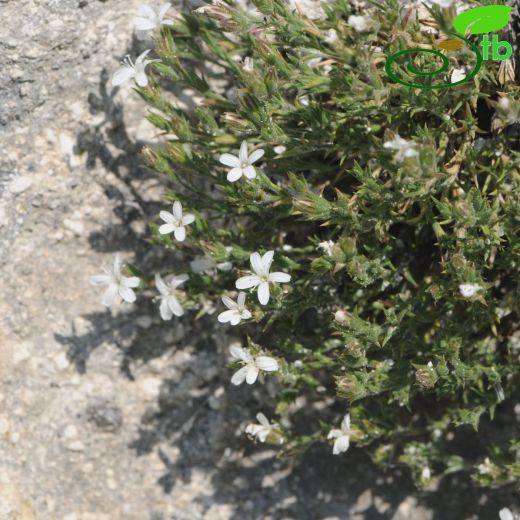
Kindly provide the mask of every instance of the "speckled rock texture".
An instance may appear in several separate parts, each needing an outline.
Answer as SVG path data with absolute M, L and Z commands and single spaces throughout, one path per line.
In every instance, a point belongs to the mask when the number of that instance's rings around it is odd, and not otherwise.
M 100 271 L 116 251 L 151 271 L 175 264 L 175 255 L 147 244 L 147 225 L 158 214 L 165 182 L 144 168 L 138 154 L 143 143 L 154 142 L 155 132 L 144 119 L 145 108 L 129 85 L 114 90 L 108 79 L 122 57 L 143 50 L 131 31 L 139 0 L 0 0 L 0 137 L 3 147 L 0 156 L 0 520 L 59 520 L 334 519 L 453 520 L 498 518 L 498 508 L 512 504 L 512 496 L 481 493 L 462 477 L 455 476 L 436 491 L 418 494 L 407 476 L 396 471 L 384 475 L 375 470 L 361 452 L 351 449 L 345 457 L 332 457 L 329 446 L 316 447 L 299 462 L 277 460 L 272 449 L 246 440 L 243 429 L 259 410 L 269 412 L 275 387 L 232 388 L 227 363 L 227 347 L 234 338 L 215 326 L 214 315 L 196 321 L 192 315 L 164 324 L 151 294 L 140 295 L 138 304 L 107 311 L 100 304 L 101 293 L 88 285 L 88 276 Z

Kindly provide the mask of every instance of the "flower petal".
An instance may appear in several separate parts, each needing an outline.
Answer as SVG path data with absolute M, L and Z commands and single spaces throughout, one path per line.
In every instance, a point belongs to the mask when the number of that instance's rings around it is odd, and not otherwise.
M 163 280 L 160 274 L 156 273 L 155 276 L 155 283 L 156 287 L 160 294 L 165 295 L 169 294 L 169 290 L 166 284 Z
M 135 76 L 135 72 L 134 68 L 126 65 L 121 67 L 115 71 L 112 77 L 112 86 L 118 86 L 122 84 Z
M 219 162 L 224 165 L 232 168 L 239 167 L 241 163 L 240 162 L 239 158 L 233 155 L 228 153 L 223 153 L 219 158 Z
M 235 326 L 239 324 L 241 320 L 240 314 L 236 311 L 229 311 L 232 312 L 232 316 L 230 320 L 230 324 L 233 326 Z
M 180 274 L 172 277 L 170 282 L 174 289 L 178 287 L 184 283 L 190 278 L 187 274 Z
M 148 84 L 148 79 L 146 73 L 143 71 L 137 71 L 135 75 L 135 81 L 139 87 L 146 87 Z
M 140 283 L 140 279 L 139 278 L 134 276 L 135 277 L 122 277 L 121 280 L 121 285 L 125 287 L 134 288 L 138 287 Z
M 135 28 L 140 31 L 148 31 L 153 30 L 156 26 L 156 24 L 152 19 L 143 17 L 135 17 L 133 21 L 134 23 Z
M 258 368 L 257 368 L 253 366 L 247 366 L 246 369 L 246 383 L 250 385 L 255 383 L 258 377 L 259 372 Z
M 224 296 L 221 297 L 222 301 L 227 308 L 230 309 L 236 310 L 238 306 L 236 302 L 235 302 L 230 298 L 229 297 L 224 295 Z
M 239 385 L 243 383 L 245 380 L 248 373 L 248 367 L 243 367 L 238 370 L 238 371 L 234 373 L 231 379 L 231 383 L 235 385 Z
M 171 4 L 169 2 L 163 4 L 159 7 L 157 17 L 161 20 L 169 9 L 171 8 Z
M 111 283 L 104 293 L 102 299 L 102 304 L 108 307 L 110 307 L 114 302 L 118 294 L 118 289 L 117 285 Z
M 256 418 L 261 425 L 266 426 L 270 426 L 269 420 L 266 417 L 262 412 L 258 412 L 260 413 L 257 413 Z
M 238 295 L 237 300 L 236 306 L 242 308 L 243 308 L 245 303 L 246 297 L 246 293 L 241 291 Z
M 232 310 L 228 310 L 224 311 L 218 315 L 217 320 L 221 323 L 225 323 L 230 322 L 235 314 L 236 311 Z
M 236 344 L 232 344 L 230 347 L 230 352 L 232 357 L 245 363 L 246 363 L 250 362 L 252 358 L 248 351 Z
M 244 309 L 241 314 L 241 318 L 244 320 L 250 319 L 252 317 L 252 313 L 247 309 Z
M 253 270 L 257 275 L 261 276 L 265 274 L 266 274 L 262 260 L 261 255 L 257 252 L 255 252 L 250 255 L 250 262 Z
M 266 152 L 262 149 L 256 149 L 249 157 L 249 164 L 252 164 L 259 160 L 265 153 Z
M 267 251 L 262 257 L 262 262 L 265 272 L 268 273 L 270 269 L 273 259 L 274 255 L 274 251 L 270 250 L 272 251 Z
M 183 315 L 184 314 L 184 310 L 180 304 L 175 296 L 171 295 L 167 297 L 168 306 L 175 316 L 179 317 Z
M 349 431 L 350 429 L 350 415 L 348 414 L 346 414 L 343 419 L 341 425 L 341 430 L 345 431 Z
M 227 180 L 230 182 L 235 182 L 239 179 L 241 178 L 243 171 L 241 167 L 235 167 L 228 172 L 227 176 Z
M 99 275 L 94 275 L 89 278 L 89 281 L 91 285 L 99 286 L 100 285 L 106 285 L 110 284 L 112 278 L 110 275 L 104 274 L 97 274 Z
M 175 223 L 175 218 L 173 214 L 169 212 L 163 210 L 161 211 L 160 211 L 159 215 L 162 220 L 167 223 Z
M 290 281 L 291 279 L 291 275 L 281 272 L 274 272 L 269 274 L 268 278 L 269 282 L 282 283 L 286 283 Z
M 247 141 L 243 140 L 241 144 L 239 152 L 239 157 L 240 161 L 242 164 L 248 162 L 248 158 Z
M 333 454 L 336 455 L 340 454 L 347 451 L 349 447 L 349 437 L 345 435 L 342 435 L 335 440 L 333 448 Z
M 180 201 L 175 201 L 173 204 L 173 214 L 175 218 L 178 222 L 182 220 L 183 212 L 182 205 Z
M 182 225 L 186 226 L 194 222 L 195 221 L 195 217 L 193 214 L 189 213 L 188 213 L 184 215 L 181 220 Z
M 173 232 L 176 228 L 174 224 L 168 223 L 169 224 L 164 224 L 159 227 L 159 233 L 162 234 L 169 234 Z
M 276 359 L 268 356 L 259 356 L 255 358 L 255 365 L 261 370 L 269 372 L 273 371 L 277 371 L 279 369 L 279 365 Z
M 244 289 L 248 289 L 254 287 L 256 287 L 261 282 L 260 278 L 256 275 L 249 275 L 241 277 L 240 278 L 236 280 L 235 284 L 236 288 L 241 290 Z
M 163 320 L 166 321 L 170 320 L 173 316 L 173 313 L 169 307 L 167 298 L 162 298 L 161 301 L 159 311 L 160 309 L 160 315 Z
M 176 227 L 174 231 L 174 236 L 177 241 L 181 242 L 185 240 L 186 234 L 186 228 L 183 226 L 178 226 L 180 227 Z
M 126 287 L 122 285 L 119 285 L 118 290 L 119 294 L 124 301 L 128 303 L 132 303 L 135 302 L 136 298 L 136 294 L 135 293 L 130 287 Z
M 265 305 L 269 302 L 270 296 L 270 291 L 268 282 L 263 282 L 259 284 L 258 289 L 258 299 L 261 305 Z
M 251 180 L 255 178 L 256 178 L 256 171 L 254 166 L 248 166 L 242 170 L 243 175 L 245 175 L 245 177 Z

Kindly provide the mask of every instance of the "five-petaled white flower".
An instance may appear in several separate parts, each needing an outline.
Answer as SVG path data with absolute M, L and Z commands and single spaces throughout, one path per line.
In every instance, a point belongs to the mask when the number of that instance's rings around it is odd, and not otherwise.
M 334 455 L 337 455 L 347 451 L 349 447 L 350 443 L 350 436 L 351 432 L 350 425 L 350 415 L 346 414 L 343 419 L 341 424 L 340 429 L 332 429 L 329 433 L 327 437 L 329 439 L 334 439 L 333 452 Z
M 238 157 L 228 153 L 222 154 L 219 158 L 219 162 L 224 165 L 231 167 L 227 175 L 227 180 L 230 182 L 234 182 L 241 178 L 243 174 L 247 179 L 254 179 L 256 176 L 256 171 L 253 164 L 257 161 L 264 155 L 264 150 L 262 149 L 255 150 L 250 156 L 248 153 L 247 142 L 243 141 L 240 148 Z
M 90 277 L 90 284 L 98 286 L 108 286 L 103 296 L 102 301 L 103 305 L 107 306 L 111 306 L 116 299 L 120 298 L 129 303 L 133 303 L 137 298 L 133 289 L 139 286 L 140 281 L 138 277 L 126 277 L 121 274 L 122 262 L 119 255 L 116 254 L 113 261 L 112 270 L 102 274 L 94 275 Z
M 499 516 L 500 520 L 516 520 L 517 517 L 514 515 L 513 514 L 510 509 L 506 507 L 506 508 L 501 509 L 499 512 Z
M 184 311 L 176 296 L 176 289 L 189 278 L 187 274 L 182 274 L 171 277 L 166 283 L 159 274 L 155 274 L 155 285 L 161 296 L 160 311 L 161 318 L 166 321 L 171 319 L 174 315 L 179 317 L 183 315 Z
M 246 320 L 252 317 L 251 313 L 245 306 L 246 293 L 240 291 L 236 302 L 226 296 L 222 296 L 222 301 L 228 309 L 219 314 L 218 321 L 222 323 L 230 322 L 230 324 L 234 326 L 239 324 L 241 320 Z
M 274 428 L 274 425 L 271 424 L 264 414 L 260 412 L 256 416 L 257 421 L 258 419 L 259 424 L 250 423 L 245 429 L 245 433 L 257 439 L 261 442 L 265 442 L 268 436 L 270 435 Z
M 466 298 L 470 298 L 474 296 L 478 291 L 482 289 L 480 285 L 473 283 L 467 283 L 463 284 L 459 284 L 459 290 L 462 296 Z
M 134 79 L 137 85 L 141 87 L 147 86 L 148 80 L 145 70 L 148 64 L 161 60 L 147 60 L 146 57 L 151 50 L 146 50 L 140 56 L 139 54 L 134 64 L 128 54 L 123 61 L 123 66 L 116 70 L 112 78 L 112 86 L 118 86 L 130 79 Z
M 252 253 L 250 256 L 251 267 L 255 274 L 249 275 L 239 278 L 236 282 L 236 288 L 240 290 L 245 289 L 253 288 L 258 286 L 258 299 L 261 304 L 265 305 L 269 302 L 270 296 L 270 292 L 269 283 L 288 283 L 291 279 L 291 275 L 281 272 L 269 272 L 275 251 L 268 251 L 262 256 L 257 252 Z
M 160 218 L 166 223 L 159 227 L 159 234 L 165 234 L 174 233 L 175 239 L 181 242 L 186 238 L 186 230 L 185 226 L 189 225 L 195 221 L 195 217 L 193 214 L 187 213 L 183 215 L 182 205 L 180 201 L 175 201 L 173 204 L 173 214 L 163 210 L 160 213 Z
M 247 384 L 253 384 L 257 379 L 260 371 L 264 371 L 268 372 L 277 371 L 279 368 L 277 360 L 268 356 L 259 356 L 253 357 L 250 353 L 248 349 L 245 349 L 235 344 L 230 346 L 230 352 L 233 358 L 240 361 L 244 366 L 234 373 L 230 382 L 235 385 L 241 385 L 245 380 Z
M 139 31 L 151 31 L 163 25 L 173 25 L 173 20 L 163 20 L 166 13 L 171 7 L 171 3 L 165 3 L 155 8 L 149 5 L 141 5 L 139 8 L 139 16 L 134 18 L 134 22 L 135 28 Z
M 397 134 L 394 139 L 390 141 L 384 143 L 384 148 L 397 150 L 393 158 L 398 162 L 403 162 L 407 158 L 414 157 L 418 156 L 417 145 L 414 141 L 408 141 L 402 138 Z

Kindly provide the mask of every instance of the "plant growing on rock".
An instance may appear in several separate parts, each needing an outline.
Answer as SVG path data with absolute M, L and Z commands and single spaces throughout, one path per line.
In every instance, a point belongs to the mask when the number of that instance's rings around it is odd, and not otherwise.
M 165 209 L 174 201 L 195 218 L 179 240 L 161 232 L 159 219 L 152 227 L 155 242 L 184 253 L 187 265 L 175 265 L 175 272 L 184 272 L 196 255 L 205 258 L 210 267 L 193 272 L 184 282 L 187 309 L 204 300 L 219 310 L 221 319 L 243 333 L 245 349 L 235 347 L 241 378 L 277 378 L 280 389 L 275 412 L 290 424 L 291 404 L 303 395 L 310 418 L 305 432 L 288 426 L 277 440 L 282 454 L 297 454 L 315 442 L 328 442 L 337 455 L 354 446 L 365 448 L 379 464 L 406 463 L 422 486 L 450 472 L 467 469 L 482 485 L 502 485 L 520 478 L 520 442 L 516 435 L 512 399 L 520 390 L 519 365 L 520 162 L 517 113 L 520 90 L 513 82 L 500 87 L 496 79 L 498 64 L 489 63 L 473 81 L 447 90 L 418 90 L 392 82 L 384 73 L 385 53 L 409 41 L 432 41 L 432 31 L 425 31 L 418 9 L 400 7 L 391 0 L 374 3 L 361 18 L 354 5 L 342 0 L 323 6 L 325 18 L 313 21 L 280 0 L 254 0 L 257 11 L 249 12 L 219 0 L 158 29 L 147 86 L 136 90 L 151 107 L 148 119 L 163 133 L 165 144 L 143 150 L 147 166 L 171 179 Z M 435 5 L 428 13 L 435 38 L 455 13 Z M 182 109 L 171 92 L 185 88 L 195 93 L 196 108 Z M 261 429 L 260 441 L 268 440 L 269 422 L 262 414 Z M 475 449 L 469 452 L 459 440 L 470 436 Z M 257 361 L 270 360 L 264 375 Z

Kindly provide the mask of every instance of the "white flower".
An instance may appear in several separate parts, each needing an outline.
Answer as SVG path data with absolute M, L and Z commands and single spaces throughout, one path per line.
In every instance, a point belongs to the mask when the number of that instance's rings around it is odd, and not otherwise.
M 186 238 L 186 230 L 185 226 L 189 225 L 195 221 L 195 216 L 187 212 L 184 216 L 181 202 L 175 201 L 173 204 L 173 214 L 166 211 L 160 211 L 160 218 L 166 223 L 159 227 L 159 234 L 165 234 L 174 233 L 175 239 L 181 242 Z
M 222 323 L 230 322 L 230 324 L 234 326 L 239 324 L 241 320 L 246 320 L 252 317 L 251 313 L 245 306 L 246 293 L 240 291 L 236 302 L 226 296 L 222 296 L 222 301 L 228 309 L 219 314 L 218 321 Z
M 466 283 L 464 284 L 460 284 L 459 286 L 459 290 L 462 296 L 466 298 L 470 298 L 474 296 L 481 288 L 480 285 L 473 283 Z
M 103 305 L 107 306 L 111 306 L 116 299 L 120 298 L 129 303 L 133 303 L 136 299 L 136 295 L 132 288 L 138 287 L 140 282 L 139 277 L 126 277 L 121 275 L 122 262 L 118 254 L 116 254 L 113 261 L 112 270 L 105 273 L 91 276 L 90 281 L 91 285 L 104 286 L 108 286 L 103 296 L 102 301 Z
M 231 383 L 235 385 L 239 385 L 246 381 L 246 383 L 251 385 L 256 381 L 260 371 L 270 372 L 279 370 L 278 362 L 274 358 L 266 356 L 259 356 L 253 357 L 248 350 L 234 344 L 230 346 L 230 352 L 233 358 L 242 362 L 244 366 L 241 368 L 232 376 Z
M 505 507 L 507 508 L 504 508 L 499 511 L 499 516 L 500 520 L 515 520 L 515 517 L 509 508 Z
M 232 269 L 232 263 L 228 261 L 216 264 L 213 259 L 208 256 L 197 256 L 194 260 L 190 262 L 190 267 L 194 273 L 200 274 L 201 273 L 215 274 L 215 270 L 217 269 L 221 271 L 228 271 Z
M 329 240 L 327 241 L 321 242 L 318 244 L 318 248 L 322 249 L 328 256 L 332 256 L 332 249 L 335 244 L 333 241 Z
M 256 438 L 261 442 L 265 442 L 267 438 L 274 429 L 274 425 L 272 425 L 263 413 L 259 413 L 255 416 L 260 424 L 250 424 L 246 427 L 245 432 L 249 435 Z
M 334 314 L 334 320 L 339 323 L 347 323 L 349 317 L 345 310 L 341 309 L 338 309 Z
M 336 42 L 338 38 L 338 34 L 336 30 L 334 29 L 330 29 L 326 32 L 325 37 L 325 42 L 329 44 L 332 44 Z
M 402 138 L 398 135 L 396 135 L 395 139 L 384 143 L 384 148 L 397 150 L 396 154 L 394 155 L 394 159 L 398 162 L 403 162 L 405 158 L 413 157 L 418 156 L 418 151 L 416 150 L 417 144 L 412 141 L 408 141 Z
M 171 3 L 165 3 L 155 8 L 148 5 L 141 5 L 139 8 L 139 16 L 134 18 L 134 22 L 135 28 L 139 31 L 151 31 L 163 25 L 173 25 L 173 21 L 169 20 L 163 20 L 166 13 L 171 7 Z
M 147 60 L 146 57 L 151 50 L 146 50 L 140 55 L 139 55 L 134 64 L 128 54 L 123 61 L 123 66 L 116 70 L 112 78 L 112 86 L 118 86 L 130 79 L 134 79 L 137 85 L 141 87 L 147 86 L 148 80 L 145 70 L 148 64 L 161 60 Z
M 249 57 L 245 57 L 243 63 L 242 67 L 243 71 L 248 72 L 253 72 L 254 68 L 254 62 L 253 58 Z
M 188 275 L 182 274 L 171 277 L 167 284 L 158 273 L 155 276 L 155 285 L 161 296 L 160 313 L 161 318 L 166 321 L 171 319 L 174 315 L 179 317 L 183 315 L 184 311 L 176 296 L 176 289 L 188 279 Z
M 282 145 L 278 145 L 273 148 L 274 152 L 279 155 L 283 154 L 286 150 L 286 146 Z
M 466 76 L 466 72 L 464 68 L 458 68 L 454 69 L 451 75 L 451 83 L 455 83 L 460 81 L 464 79 Z
M 370 22 L 369 18 L 362 16 L 350 15 L 347 21 L 347 22 L 350 26 L 354 28 L 355 31 L 360 32 L 366 31 L 370 26 Z
M 424 480 L 429 480 L 431 477 L 431 471 L 429 467 L 428 466 L 424 466 L 421 472 L 421 478 Z
M 254 179 L 256 176 L 256 170 L 252 165 L 262 157 L 265 153 L 263 149 L 255 150 L 249 157 L 247 146 L 247 142 L 243 141 L 240 148 L 238 157 L 228 153 L 222 154 L 219 158 L 219 162 L 222 164 L 232 168 L 227 175 L 227 180 L 230 182 L 234 182 L 241 178 L 243 175 L 249 179 Z
M 250 256 L 251 267 L 255 274 L 242 277 L 237 280 L 235 285 L 238 290 L 253 288 L 258 286 L 258 299 L 261 304 L 265 305 L 269 302 L 270 294 L 269 283 L 286 283 L 290 281 L 291 275 L 281 272 L 269 273 L 274 254 L 274 251 L 268 251 L 262 256 L 257 252 L 252 253 Z
M 347 451 L 349 447 L 350 443 L 350 415 L 347 413 L 344 417 L 341 424 L 340 429 L 332 429 L 329 433 L 327 437 L 329 439 L 334 439 L 333 452 L 334 455 L 337 455 Z

